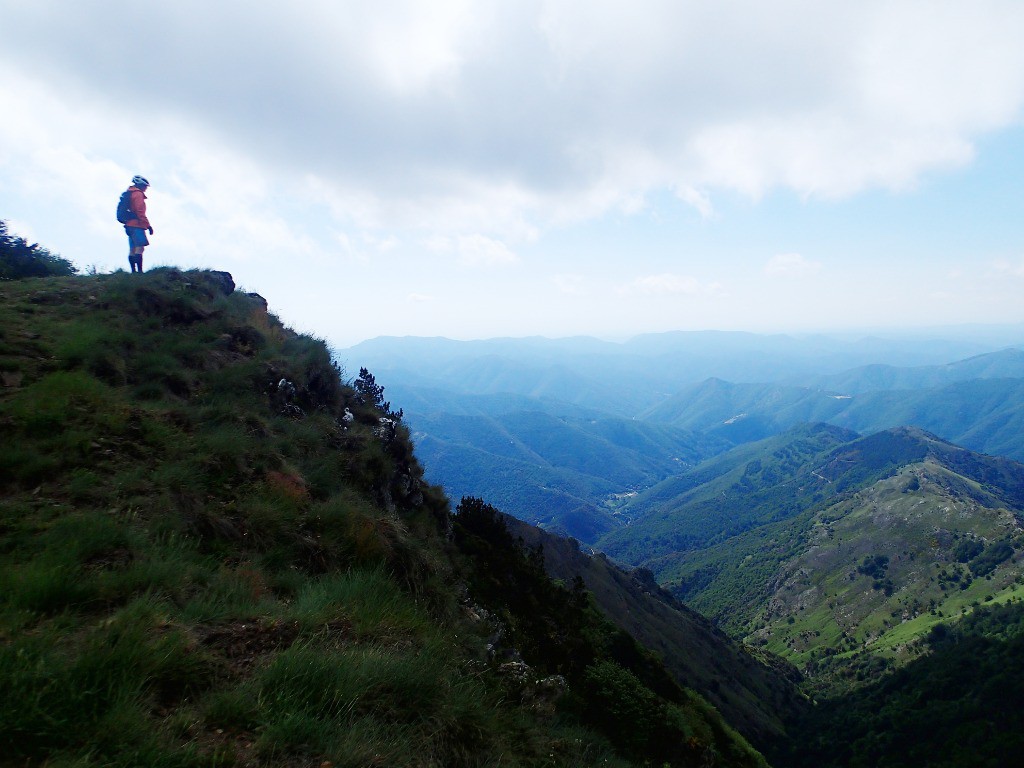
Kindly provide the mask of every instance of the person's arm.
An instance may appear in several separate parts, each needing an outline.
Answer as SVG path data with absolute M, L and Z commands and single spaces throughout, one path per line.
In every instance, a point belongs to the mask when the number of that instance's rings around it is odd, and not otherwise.
M 142 192 L 138 190 L 133 190 L 131 197 L 132 208 L 135 220 L 139 223 L 132 225 L 145 229 L 153 229 L 146 215 L 146 203 L 145 198 Z

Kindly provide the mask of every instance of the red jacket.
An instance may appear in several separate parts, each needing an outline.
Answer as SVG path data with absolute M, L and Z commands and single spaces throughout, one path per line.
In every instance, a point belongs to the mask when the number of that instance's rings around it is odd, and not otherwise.
M 125 226 L 147 229 L 152 227 L 146 215 L 146 195 L 142 190 L 134 186 L 129 188 L 130 196 L 130 207 L 135 217 L 125 223 Z

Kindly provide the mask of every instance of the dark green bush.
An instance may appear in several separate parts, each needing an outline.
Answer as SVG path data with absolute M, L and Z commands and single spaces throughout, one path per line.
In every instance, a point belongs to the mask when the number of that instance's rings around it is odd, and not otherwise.
M 66 276 L 76 274 L 78 270 L 70 261 L 59 256 L 36 244 L 30 244 L 23 238 L 9 233 L 6 221 L 0 220 L 0 280 L 13 280 L 33 277 Z

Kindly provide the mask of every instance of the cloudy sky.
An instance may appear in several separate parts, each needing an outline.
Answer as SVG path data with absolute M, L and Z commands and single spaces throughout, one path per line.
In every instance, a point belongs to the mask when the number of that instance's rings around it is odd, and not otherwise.
M 291 0 L 179 0 L 157 3 L 113 0 L 0 0 L 0 217 L 15 231 L 88 268 L 127 268 L 127 243 L 113 216 L 117 198 L 135 172 L 150 178 L 150 213 L 156 232 L 145 263 L 228 269 L 243 288 L 261 293 L 285 323 L 343 346 L 380 335 L 442 335 L 455 338 L 584 334 L 618 339 L 638 332 L 712 328 L 775 332 L 1024 321 L 1024 3 L 1017 0 L 629 0 L 431 0 Z

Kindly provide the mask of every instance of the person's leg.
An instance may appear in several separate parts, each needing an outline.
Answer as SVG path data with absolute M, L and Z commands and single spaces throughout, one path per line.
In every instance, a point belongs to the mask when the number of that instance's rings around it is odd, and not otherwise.
M 142 272 L 142 256 L 145 246 L 148 245 L 148 240 L 145 235 L 145 230 L 135 227 L 125 227 L 129 239 L 130 247 L 129 261 L 132 272 Z

